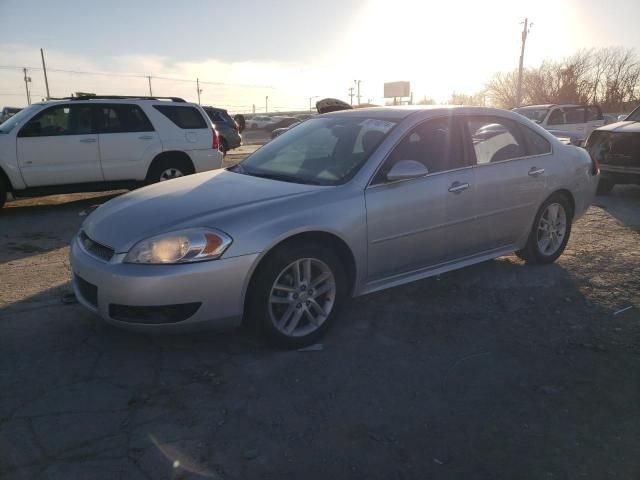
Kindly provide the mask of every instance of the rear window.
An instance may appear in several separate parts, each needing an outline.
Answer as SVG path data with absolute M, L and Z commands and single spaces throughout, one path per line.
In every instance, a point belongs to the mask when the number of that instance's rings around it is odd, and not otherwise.
M 199 111 L 195 107 L 187 106 L 154 105 L 154 108 L 165 116 L 181 129 L 204 129 L 209 127 Z

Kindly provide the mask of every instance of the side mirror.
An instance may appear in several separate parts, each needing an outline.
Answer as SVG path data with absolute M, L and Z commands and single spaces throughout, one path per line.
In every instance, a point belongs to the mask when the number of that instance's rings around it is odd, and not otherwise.
M 422 177 L 429 173 L 427 168 L 422 163 L 412 160 L 402 160 L 395 163 L 386 176 L 387 181 L 392 182 L 394 181 L 410 179 Z

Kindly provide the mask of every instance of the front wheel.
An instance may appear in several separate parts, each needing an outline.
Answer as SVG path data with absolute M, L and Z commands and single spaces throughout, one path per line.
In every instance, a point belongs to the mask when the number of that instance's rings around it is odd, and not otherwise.
M 262 336 L 271 344 L 277 347 L 289 349 L 302 347 L 313 343 L 323 335 L 334 321 L 346 296 L 347 289 L 346 276 L 338 258 L 332 251 L 320 245 L 312 244 L 302 244 L 279 249 L 265 259 L 252 280 L 248 291 L 247 320 L 255 325 Z
M 537 264 L 548 264 L 554 262 L 563 252 L 569 239 L 572 225 L 572 209 L 565 196 L 556 194 L 547 199 L 540 208 L 535 218 L 533 226 L 524 249 L 515 253 L 528 263 Z

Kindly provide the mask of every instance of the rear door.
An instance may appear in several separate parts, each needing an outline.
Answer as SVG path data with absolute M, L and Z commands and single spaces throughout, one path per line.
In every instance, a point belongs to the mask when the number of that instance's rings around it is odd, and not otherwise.
M 368 244 L 368 276 L 371 281 L 394 275 L 439 265 L 466 255 L 474 250 L 474 238 L 469 232 L 473 224 L 474 187 L 473 170 L 467 160 L 458 123 L 450 117 L 428 120 L 417 126 L 405 136 L 388 157 L 365 193 L 367 214 Z M 397 161 L 414 160 L 424 164 L 429 173 L 423 177 L 404 181 L 388 182 L 385 175 Z
M 477 116 L 471 115 L 465 117 L 465 134 L 475 157 L 475 181 L 476 185 L 474 211 L 477 220 L 474 234 L 477 239 L 481 251 L 490 251 L 504 248 L 517 242 L 529 229 L 537 208 L 546 192 L 546 175 L 553 157 L 550 142 L 532 130 L 517 122 L 498 116 Z
M 143 179 L 145 176 L 148 164 L 156 155 L 162 151 L 162 144 L 156 131 L 144 112 L 137 104 L 93 104 L 99 139 L 99 147 L 102 170 L 106 181 Z
M 207 115 L 201 108 L 194 105 L 178 105 L 169 104 L 165 105 L 154 105 L 152 106 L 171 122 L 173 128 L 162 130 L 162 141 L 164 150 L 175 149 L 181 150 L 190 149 L 194 150 L 203 149 L 211 149 L 213 142 L 213 126 Z
M 99 159 L 98 140 L 93 121 L 91 106 L 86 104 L 61 104 L 49 107 L 37 114 L 22 127 L 17 136 L 17 154 L 18 162 L 24 181 L 28 187 L 46 186 L 104 181 Z

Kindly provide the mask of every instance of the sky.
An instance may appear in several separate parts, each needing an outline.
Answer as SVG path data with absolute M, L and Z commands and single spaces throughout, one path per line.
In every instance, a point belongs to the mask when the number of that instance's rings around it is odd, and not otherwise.
M 525 65 L 536 66 L 546 59 L 559 59 L 583 48 L 615 46 L 640 47 L 640 1 L 636 0 L 437 0 L 326 0 L 320 1 L 288 0 L 197 1 L 95 0 L 0 0 L 0 105 L 22 106 L 27 102 L 22 69 L 5 67 L 27 67 L 33 101 L 40 101 L 46 95 L 39 49 L 45 50 L 51 96 L 66 96 L 76 91 L 136 95 L 149 94 L 149 75 L 153 94 L 197 99 L 196 77 L 200 79 L 201 103 L 227 107 L 231 112 L 250 111 L 305 109 L 319 97 L 331 96 L 349 101 L 348 89 L 361 79 L 362 102 L 383 103 L 383 82 L 409 80 L 416 100 L 425 96 L 444 102 L 453 92 L 473 94 L 496 72 L 517 68 L 520 46 L 521 23 L 527 16 L 533 23 L 527 42 Z M 95 75 L 88 72 L 102 72 L 109 75 Z

